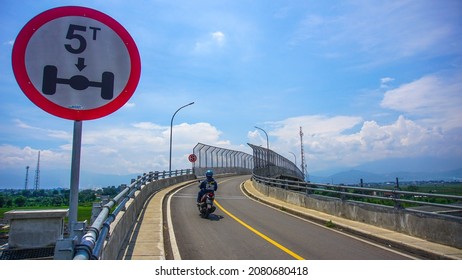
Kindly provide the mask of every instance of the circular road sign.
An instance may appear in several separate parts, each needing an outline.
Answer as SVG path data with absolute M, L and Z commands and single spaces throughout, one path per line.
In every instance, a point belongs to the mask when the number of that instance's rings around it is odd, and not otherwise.
M 139 53 L 134 41 L 124 27 L 108 15 L 89 8 L 73 6 L 66 6 L 48 10 L 38 15 L 29 21 L 18 34 L 13 47 L 12 58 L 13 71 L 20 88 L 31 101 L 46 112 L 59 117 L 72 120 L 87 120 L 99 118 L 112 113 L 124 105 L 134 93 L 139 81 L 141 70 L 141 63 Z
M 195 154 L 191 154 L 188 156 L 188 160 L 193 163 L 197 160 L 197 156 Z

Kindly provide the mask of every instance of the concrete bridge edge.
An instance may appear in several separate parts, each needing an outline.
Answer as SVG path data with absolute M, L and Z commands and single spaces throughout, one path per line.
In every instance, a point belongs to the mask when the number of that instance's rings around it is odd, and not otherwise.
M 268 191 L 262 190 L 268 186 L 257 186 L 253 180 L 248 180 L 241 185 L 241 188 L 245 194 L 258 201 L 280 210 L 316 223 L 322 226 L 328 227 L 373 241 L 387 247 L 396 248 L 428 259 L 457 260 L 462 259 L 462 250 L 457 248 L 424 240 L 420 238 L 415 237 L 383 228 L 339 217 L 303 207 L 267 195 Z

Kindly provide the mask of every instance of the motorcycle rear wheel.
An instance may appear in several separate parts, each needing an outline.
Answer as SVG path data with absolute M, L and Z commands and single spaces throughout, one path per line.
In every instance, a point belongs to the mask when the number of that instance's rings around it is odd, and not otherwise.
M 201 217 L 204 218 L 208 218 L 209 214 L 210 214 L 209 209 L 205 208 L 207 209 L 202 210 L 201 213 Z

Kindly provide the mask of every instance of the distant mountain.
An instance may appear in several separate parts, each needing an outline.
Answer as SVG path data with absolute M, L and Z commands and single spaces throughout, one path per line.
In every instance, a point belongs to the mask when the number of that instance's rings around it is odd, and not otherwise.
M 457 181 L 462 181 L 462 168 L 446 171 L 408 172 L 397 171 L 393 172 L 386 170 L 382 172 L 374 172 L 357 168 L 347 171 L 338 172 L 332 175 L 317 176 L 316 174 L 309 174 L 309 181 L 317 183 L 342 184 L 358 184 L 361 178 L 366 183 L 394 182 L 397 176 L 401 181 L 425 181 L 434 180 Z M 97 188 L 101 188 L 111 186 L 118 186 L 122 184 L 130 184 L 131 180 L 141 174 L 116 175 L 112 174 L 100 174 L 86 171 L 82 171 L 80 175 L 80 189 Z M 39 187 L 45 189 L 58 187 L 69 188 L 70 182 L 70 170 L 42 170 L 40 174 L 40 183 Z M 11 170 L 0 169 L 0 189 L 10 188 L 21 189 L 25 187 L 25 169 L 9 169 Z M 28 189 L 34 189 L 34 171 L 29 170 Z
M 419 173 L 425 172 L 428 173 L 452 171 L 461 167 L 462 162 L 460 157 L 455 156 L 451 158 L 426 157 L 404 158 L 389 158 L 365 163 L 354 167 L 354 169 L 369 172 L 380 174 L 389 173 L 400 171 Z
M 388 181 L 388 180 L 387 176 L 370 172 L 366 172 L 357 170 L 351 170 L 349 171 L 337 173 L 333 175 L 330 176 L 331 182 L 338 184 L 342 183 L 347 184 L 359 183 L 361 178 L 365 182 L 383 182 Z
M 433 180 L 456 181 L 462 181 L 462 168 L 451 170 L 452 171 L 432 172 L 396 172 L 376 173 L 357 170 L 353 170 L 336 173 L 330 176 L 315 176 L 317 175 L 310 176 L 310 181 L 318 183 L 345 184 L 358 184 L 362 178 L 364 183 L 394 182 L 397 178 L 401 181 L 428 181 Z

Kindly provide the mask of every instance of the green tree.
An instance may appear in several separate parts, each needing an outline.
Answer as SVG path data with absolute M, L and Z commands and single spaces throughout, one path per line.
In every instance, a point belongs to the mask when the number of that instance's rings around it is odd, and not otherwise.
M 63 202 L 63 198 L 59 196 L 54 196 L 51 202 L 52 205 L 55 206 L 61 206 Z
M 79 202 L 94 202 L 96 199 L 96 195 L 95 191 L 91 190 L 87 189 L 89 190 L 83 190 L 79 192 Z
M 21 195 L 15 198 L 14 202 L 17 207 L 21 207 L 25 206 L 25 205 L 27 201 L 26 197 L 25 197 Z
M 29 190 L 22 190 L 21 192 L 23 196 L 28 197 L 32 196 L 31 195 L 31 191 Z
M 113 186 L 104 188 L 103 189 L 102 195 L 107 195 L 111 197 L 112 197 L 118 194 L 119 190 L 119 188 L 114 187 L 116 186 Z

